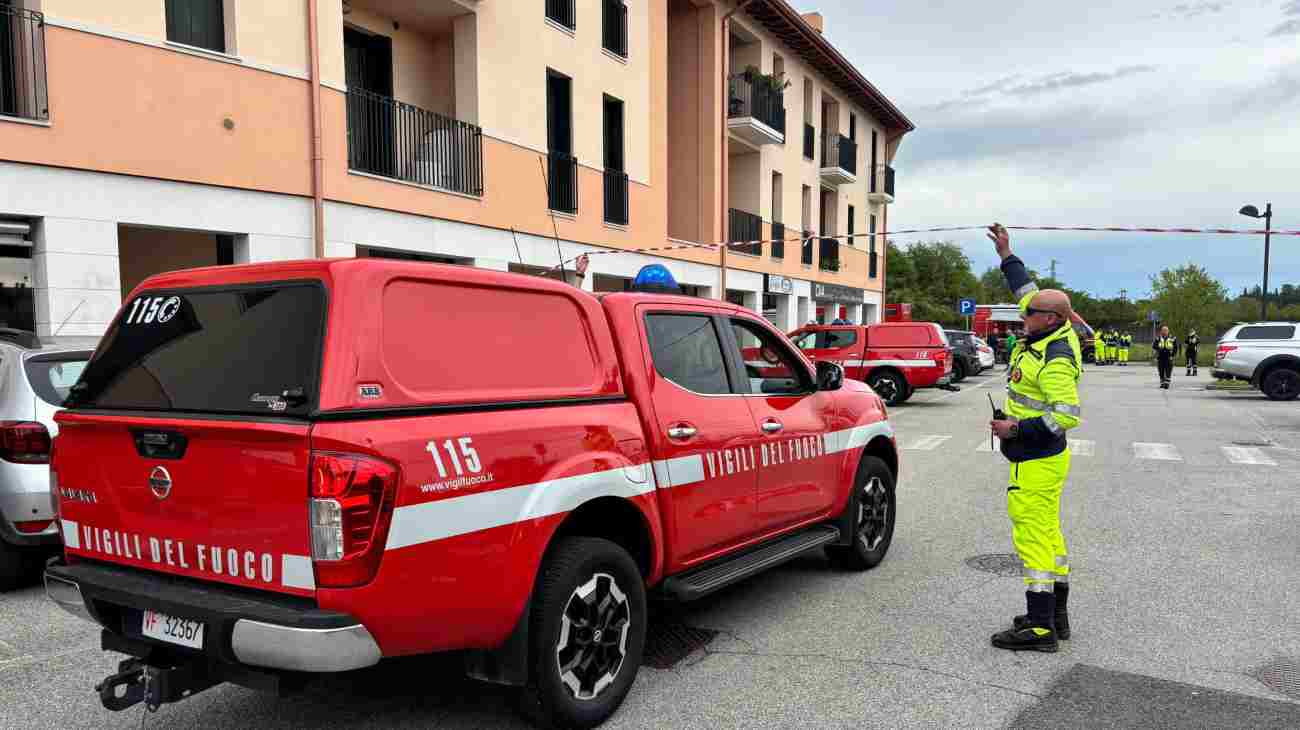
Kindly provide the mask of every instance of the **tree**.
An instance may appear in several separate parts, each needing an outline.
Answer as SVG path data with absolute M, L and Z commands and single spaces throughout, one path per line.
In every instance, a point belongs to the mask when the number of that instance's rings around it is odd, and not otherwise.
M 1151 306 L 1159 313 L 1161 324 L 1168 325 L 1173 333 L 1180 335 L 1193 328 L 1202 333 L 1216 333 L 1220 326 L 1230 321 L 1226 289 L 1203 268 L 1192 264 L 1173 269 L 1166 269 L 1151 278 L 1152 294 Z

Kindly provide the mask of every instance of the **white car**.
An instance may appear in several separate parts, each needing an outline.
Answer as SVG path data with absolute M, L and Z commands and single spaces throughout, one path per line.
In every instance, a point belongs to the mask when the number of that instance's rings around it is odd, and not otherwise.
M 976 346 L 979 362 L 982 369 L 987 369 L 993 367 L 995 363 L 995 355 L 993 350 L 987 343 L 977 336 L 973 336 L 972 339 Z
M 38 569 L 61 542 L 50 493 L 49 456 L 52 437 L 58 432 L 53 417 L 79 377 L 97 342 L 95 338 L 37 338 L 29 332 L 0 328 L 0 593 L 13 589 L 39 573 Z

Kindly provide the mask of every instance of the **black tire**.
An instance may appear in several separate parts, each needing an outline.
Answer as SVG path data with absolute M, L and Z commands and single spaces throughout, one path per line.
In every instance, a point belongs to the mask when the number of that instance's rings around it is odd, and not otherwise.
M 544 728 L 593 728 L 608 719 L 622 704 L 638 673 L 644 648 L 647 615 L 644 579 L 630 555 L 615 543 L 600 538 L 574 537 L 564 538 L 550 549 L 540 570 L 533 599 L 530 632 L 530 680 L 522 695 L 525 714 Z M 582 655 L 593 658 L 589 667 L 574 666 L 572 671 L 562 671 L 561 662 L 577 661 Z M 593 599 L 603 595 L 594 605 L 586 605 L 579 592 L 587 586 Z M 580 627 L 578 620 L 598 622 L 598 628 Z M 614 625 L 624 627 L 617 638 L 608 633 Z M 569 682 L 579 685 L 576 691 Z
M 906 402 L 915 394 L 916 390 L 909 385 L 901 396 L 898 400 L 898 403 L 901 404 Z
M 967 368 L 962 359 L 956 359 L 953 366 L 953 370 L 952 383 L 956 383 L 960 382 L 966 378 L 968 373 Z
M 1266 373 L 1261 382 L 1261 390 L 1270 400 L 1279 401 L 1288 401 L 1296 399 L 1300 392 L 1300 372 L 1285 366 L 1280 366 L 1274 368 Z
M 894 479 L 886 464 L 879 457 L 863 456 L 858 469 L 853 488 L 847 507 L 848 515 L 853 515 L 854 541 L 852 545 L 827 547 L 826 552 L 831 561 L 841 569 L 859 571 L 871 569 L 883 560 L 891 544 L 896 517 Z
M 28 583 L 32 575 L 32 561 L 28 551 L 0 540 L 0 592 L 11 591 Z
M 867 378 L 866 382 L 884 401 L 890 407 L 897 405 L 906 399 L 908 387 L 906 380 L 902 375 L 894 371 L 887 370 L 882 372 L 874 372 Z

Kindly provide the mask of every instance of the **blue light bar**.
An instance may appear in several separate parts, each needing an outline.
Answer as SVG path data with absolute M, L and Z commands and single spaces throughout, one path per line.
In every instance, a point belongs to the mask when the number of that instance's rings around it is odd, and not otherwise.
M 643 267 L 636 276 L 632 284 L 632 291 L 645 292 L 681 294 L 681 289 L 669 270 L 661 264 L 651 264 Z

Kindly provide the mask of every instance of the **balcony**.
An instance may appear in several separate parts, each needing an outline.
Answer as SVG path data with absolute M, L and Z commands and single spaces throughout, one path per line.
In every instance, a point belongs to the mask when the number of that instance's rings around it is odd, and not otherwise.
M 803 150 L 803 156 L 807 159 L 811 160 L 815 159 L 815 145 L 816 133 L 815 129 L 811 124 L 805 123 L 804 127 Z
M 857 180 L 857 153 L 855 141 L 841 135 L 832 133 L 824 135 L 823 142 L 820 174 L 824 181 L 832 185 L 851 184 Z
M 479 127 L 377 94 L 359 89 L 351 89 L 347 92 L 348 160 L 350 170 L 479 197 L 483 191 L 482 132 Z
M 572 154 L 551 151 L 548 155 L 548 169 L 547 173 L 548 189 L 548 205 L 552 211 L 576 215 L 578 206 L 577 161 Z
M 786 231 L 783 223 L 773 222 L 771 225 L 771 258 L 775 260 L 784 260 L 784 255 L 785 241 Z
M 895 182 L 895 169 L 888 165 L 879 165 L 875 175 L 873 175 L 868 196 L 868 201 L 873 204 L 886 204 L 894 202 Z
M 728 224 L 728 243 L 735 243 L 753 241 L 758 241 L 762 239 L 762 220 L 760 216 L 748 212 L 735 209 L 729 209 Z M 730 251 L 755 256 L 761 256 L 762 243 L 751 244 L 753 245 L 728 247 Z
M 777 87 L 778 82 L 773 77 L 757 73 L 747 72 L 730 77 L 729 85 L 728 127 L 732 134 L 756 146 L 771 144 L 785 144 L 786 112 L 783 101 L 783 91 Z
M 801 264 L 805 266 L 811 267 L 813 263 L 813 247 L 815 239 L 813 231 L 805 230 L 802 232 L 801 249 Z
M 42 13 L 16 8 L 7 4 L 0 4 L 0 115 L 38 121 L 49 121 L 45 52 L 44 19 Z
M 621 171 L 606 169 L 604 173 L 604 219 L 606 223 L 623 226 L 628 225 L 629 221 L 628 190 L 629 186 L 629 179 L 627 174 Z
M 821 271 L 834 272 L 838 272 L 842 270 L 842 265 L 840 257 L 840 244 L 838 240 L 833 238 L 819 238 L 818 241 L 818 267 Z

